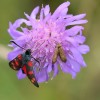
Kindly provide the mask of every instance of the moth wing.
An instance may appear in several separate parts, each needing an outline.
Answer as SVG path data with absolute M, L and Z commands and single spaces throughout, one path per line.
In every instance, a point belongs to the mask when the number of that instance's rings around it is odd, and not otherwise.
M 67 61 L 66 56 L 62 47 L 59 48 L 59 53 L 60 59 L 64 62 L 66 62 Z
M 28 75 L 27 74 L 26 65 L 23 65 L 22 68 L 23 75 L 24 74 Z
M 22 64 L 22 54 L 19 54 L 16 58 L 9 62 L 9 65 L 12 69 L 17 71 L 21 68 Z
M 54 64 L 57 60 L 58 55 L 59 51 L 58 53 L 58 48 L 55 48 L 55 49 L 52 59 L 52 63 Z
M 35 76 L 33 69 L 33 65 L 32 61 L 28 61 L 26 64 L 26 72 L 29 79 L 36 87 L 39 87 L 38 83 Z

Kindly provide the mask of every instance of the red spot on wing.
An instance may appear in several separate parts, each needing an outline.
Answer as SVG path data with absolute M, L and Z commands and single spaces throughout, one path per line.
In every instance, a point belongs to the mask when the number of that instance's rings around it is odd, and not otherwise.
M 31 81 L 34 85 L 35 80 L 36 81 L 34 77 L 33 79 L 32 77 Z
M 32 61 L 28 61 L 27 64 L 29 67 L 33 67 L 33 65 Z
M 14 64 L 15 62 L 15 66 L 19 66 L 19 62 L 15 59 Z
M 19 68 L 21 67 L 17 66 L 16 65 L 15 59 L 13 60 L 10 62 L 9 61 L 9 66 L 14 70 L 19 70 Z
M 22 60 L 22 54 L 20 54 L 16 57 L 20 60 Z
M 19 70 L 21 68 L 22 64 L 22 54 L 19 54 L 16 58 L 9 62 L 9 66 L 13 69 L 15 70 Z
M 27 74 L 26 67 L 26 66 L 25 64 L 22 68 L 22 71 L 26 74 Z
M 11 65 L 14 70 L 16 69 L 16 67 L 14 63 L 12 62 L 11 61 Z
M 33 74 L 33 71 L 29 71 L 28 73 L 29 75 Z

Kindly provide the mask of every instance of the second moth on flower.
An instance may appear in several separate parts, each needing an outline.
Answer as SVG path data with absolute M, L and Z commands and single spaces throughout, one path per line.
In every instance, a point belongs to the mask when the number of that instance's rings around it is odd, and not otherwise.
M 88 46 L 84 44 L 85 40 L 85 38 L 82 34 L 82 29 L 83 31 L 84 27 L 80 25 L 83 24 L 87 23 L 87 20 L 83 19 L 86 15 L 87 14 L 82 14 L 76 15 L 68 14 L 68 6 L 71 4 L 68 1 L 63 3 L 53 12 L 55 13 L 51 14 L 49 5 L 45 5 L 47 6 L 41 8 L 40 13 L 40 14 L 38 17 L 37 15 L 39 12 L 39 7 L 36 7 L 32 12 L 30 16 L 29 15 L 25 13 L 25 15 L 27 19 L 23 19 L 23 18 L 16 20 L 13 25 L 10 21 L 8 31 L 11 36 L 15 42 L 19 45 L 23 47 L 27 50 L 28 49 L 32 49 L 32 51 L 35 51 L 32 54 L 33 57 L 38 58 L 42 57 L 43 58 L 40 62 L 40 66 L 36 65 L 35 64 L 34 71 L 35 75 L 38 82 L 38 83 L 48 81 L 49 77 L 50 79 L 49 73 L 54 72 L 52 77 L 54 77 L 58 74 L 59 70 L 58 71 L 58 66 L 59 64 L 61 69 L 64 73 L 68 73 L 72 75 L 72 78 L 75 78 L 77 73 L 80 72 L 81 65 L 83 67 L 87 66 L 82 56 L 82 54 L 85 54 L 90 51 Z M 14 45 L 11 46 L 15 49 L 13 51 L 8 54 L 8 58 L 10 61 L 15 58 L 18 54 L 25 52 L 20 48 Z M 54 63 L 52 62 L 55 50 L 58 44 L 62 45 L 61 46 L 62 51 L 58 50 L 57 58 L 56 58 Z M 17 74 L 18 78 L 19 79 L 20 79 L 24 78 L 23 74 L 21 70 L 19 70 Z M 60 55 L 63 51 L 63 54 L 65 61 L 63 61 L 61 55 Z M 21 25 L 24 23 L 27 27 L 22 27 Z M 21 30 L 20 32 L 18 29 L 19 27 Z M 31 27 L 30 30 L 28 27 Z M 71 26 L 70 27 L 70 28 L 67 27 Z
M 61 44 L 58 43 L 55 48 L 54 54 L 52 58 L 52 62 L 53 64 L 56 63 L 57 59 L 58 55 L 62 61 L 65 62 L 66 62 L 67 59 L 66 58 L 65 54 L 61 45 Z

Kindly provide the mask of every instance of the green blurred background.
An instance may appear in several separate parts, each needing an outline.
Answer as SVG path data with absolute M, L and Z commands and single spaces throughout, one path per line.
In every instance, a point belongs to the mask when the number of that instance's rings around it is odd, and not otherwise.
M 31 84 L 27 78 L 22 80 L 18 80 L 14 71 L 9 68 L 8 62 L 6 59 L 6 54 L 10 48 L 7 46 L 11 38 L 7 32 L 8 26 L 9 21 L 14 22 L 16 19 L 21 18 L 25 18 L 24 13 L 25 12 L 29 14 L 30 14 L 34 7 L 39 5 L 41 6 L 42 4 L 47 5 L 45 4 L 50 4 L 51 9 L 52 13 L 57 7 L 58 5 L 67 0 L 0 0 L 0 54 L 0 100 L 100 100 L 100 0 L 68 0 L 72 3 L 71 4 L 69 8 L 69 13 L 78 14 L 82 13 L 86 13 L 87 14 L 86 19 L 88 19 L 88 23 L 83 27 L 85 27 L 84 34 L 87 38 L 86 45 L 87 43 L 90 47 L 90 52 L 86 55 L 84 57 L 87 64 L 87 68 L 83 68 L 74 81 L 71 77 L 71 75 L 67 75 L 61 72 L 60 73 L 57 77 L 52 80 L 51 81 L 50 79 L 48 83 L 42 83 L 40 84 L 40 88 L 37 88 Z M 8 50 L 3 50 L 3 49 L 7 49 Z

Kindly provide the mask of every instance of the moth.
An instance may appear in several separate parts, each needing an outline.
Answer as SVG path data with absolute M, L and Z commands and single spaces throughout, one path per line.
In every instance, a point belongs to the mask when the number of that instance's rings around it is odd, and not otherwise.
M 62 62 L 66 62 L 67 60 L 63 49 L 60 43 L 58 43 L 55 48 L 52 60 L 53 65 L 57 60 L 58 55 L 59 56 Z
M 36 79 L 33 69 L 34 65 L 32 61 L 31 60 L 32 57 L 31 52 L 32 54 L 31 49 L 27 49 L 26 51 L 25 49 L 25 52 L 21 54 L 20 54 L 11 61 L 10 60 L 9 65 L 13 70 L 18 71 L 20 69 L 22 69 L 22 72 L 27 75 L 28 79 L 37 87 L 39 87 L 39 85 Z M 10 41 L 13 43 L 21 48 L 23 47 L 21 47 L 13 41 Z M 38 62 L 35 58 L 34 59 Z

